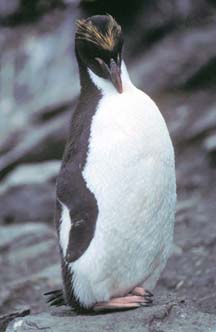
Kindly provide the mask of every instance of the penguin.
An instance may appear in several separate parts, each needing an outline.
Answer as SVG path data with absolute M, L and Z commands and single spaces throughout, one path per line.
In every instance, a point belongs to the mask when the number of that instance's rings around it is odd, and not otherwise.
M 124 310 L 151 305 L 153 298 L 152 292 L 166 264 L 172 246 L 175 215 L 176 195 L 175 160 L 173 147 L 164 118 L 154 102 L 147 94 L 135 87 L 131 81 L 124 61 L 122 57 L 123 36 L 121 27 L 111 15 L 97 15 L 77 21 L 75 37 L 75 52 L 79 68 L 81 91 L 77 106 L 71 121 L 68 140 L 65 149 L 61 169 L 57 178 L 56 210 L 55 217 L 62 267 L 63 289 L 46 293 L 49 297 L 48 302 L 52 305 L 66 304 L 77 310 L 100 312 L 105 310 Z

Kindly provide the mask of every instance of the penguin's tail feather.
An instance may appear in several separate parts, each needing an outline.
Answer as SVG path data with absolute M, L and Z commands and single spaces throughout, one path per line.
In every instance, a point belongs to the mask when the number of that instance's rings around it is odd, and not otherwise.
M 83 307 L 76 301 L 75 300 L 69 304 L 67 302 L 65 299 L 64 294 L 62 289 L 57 289 L 59 290 L 55 290 L 44 293 L 43 295 L 47 297 L 47 299 L 46 304 L 47 302 L 50 306 L 54 306 L 58 307 L 66 305 L 70 305 L 71 309 L 75 312 L 79 314 L 87 313 L 91 312 L 91 309 L 87 309 Z
M 45 302 L 49 303 L 50 306 L 62 306 L 67 304 L 64 297 L 63 290 L 61 289 L 57 289 L 59 290 L 55 290 L 44 293 L 45 296 L 47 296 L 47 301 Z

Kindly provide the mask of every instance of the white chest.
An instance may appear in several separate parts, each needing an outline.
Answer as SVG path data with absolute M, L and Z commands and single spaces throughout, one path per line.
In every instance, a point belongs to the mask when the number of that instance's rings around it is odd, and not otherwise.
M 162 182 L 164 178 L 163 172 L 174 167 L 174 154 L 172 144 L 163 118 L 154 102 L 146 95 L 138 89 L 134 88 L 128 92 L 121 94 L 108 95 L 102 99 L 94 116 L 92 121 L 87 162 L 83 174 L 89 188 L 99 197 L 101 194 L 101 187 L 110 187 L 111 191 L 120 189 L 122 195 L 126 194 L 125 190 L 122 191 L 121 185 L 127 189 L 135 186 L 136 179 L 142 182 L 145 181 L 145 186 L 151 186 L 157 178 L 161 177 Z
M 101 243 L 96 245 L 100 247 L 107 243 L 117 243 L 112 247 L 114 251 L 125 246 L 125 241 L 132 238 L 136 246 L 145 251 L 147 247 L 151 248 L 153 239 L 157 242 L 158 235 L 166 231 L 166 223 L 173 223 L 175 199 L 175 176 L 173 147 L 164 121 L 158 109 L 151 99 L 139 90 L 133 89 L 132 91 L 121 95 L 117 94 L 102 99 L 92 122 L 87 161 L 83 174 L 85 180 L 88 187 L 94 194 L 96 198 L 99 212 L 95 236 L 95 242 L 102 238 Z M 150 241 L 147 235 L 151 233 Z M 127 243 L 125 249 L 127 252 Z

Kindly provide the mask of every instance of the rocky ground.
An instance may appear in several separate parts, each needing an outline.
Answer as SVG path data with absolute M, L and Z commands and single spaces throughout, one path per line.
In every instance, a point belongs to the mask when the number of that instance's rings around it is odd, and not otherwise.
M 133 9 L 125 7 L 124 16 L 114 1 L 82 1 L 32 1 L 33 7 L 28 7 L 25 0 L 9 1 L 0 0 L 0 43 L 1 47 L 0 62 L 1 67 L 0 76 L 0 231 L 0 332 L 45 331 L 49 332 L 66 331 L 177 332 L 216 332 L 216 140 L 216 103 L 215 99 L 216 85 L 216 26 L 214 2 L 185 0 L 167 1 L 163 0 L 148 2 L 134 1 Z M 172 255 L 154 292 L 155 300 L 152 307 L 123 312 L 95 315 L 77 315 L 65 307 L 54 309 L 48 307 L 43 296 L 45 291 L 61 287 L 60 266 L 56 236 L 53 224 L 53 213 L 55 197 L 55 182 L 66 137 L 68 123 L 79 91 L 77 69 L 73 52 L 73 36 L 75 19 L 97 12 L 109 12 L 116 16 L 125 27 L 126 35 L 125 55 L 133 81 L 141 88 L 150 94 L 158 104 L 166 120 L 175 146 L 178 195 L 174 246 Z

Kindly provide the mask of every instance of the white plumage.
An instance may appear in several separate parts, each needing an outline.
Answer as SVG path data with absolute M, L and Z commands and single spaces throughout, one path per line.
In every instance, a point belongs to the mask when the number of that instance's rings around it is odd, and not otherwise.
M 119 94 L 110 82 L 98 77 L 89 70 L 90 77 L 101 90 L 103 95 L 92 120 L 87 161 L 82 173 L 88 188 L 95 196 L 99 211 L 94 236 L 88 248 L 78 260 L 70 264 L 70 268 L 73 273 L 73 284 L 75 295 L 79 301 L 89 307 L 97 302 L 106 301 L 112 297 L 125 295 L 136 286 L 141 285 L 146 289 L 153 289 L 166 263 L 172 243 L 176 197 L 174 154 L 173 148 L 165 122 L 159 110 L 151 98 L 135 87 L 130 80 L 124 63 L 122 63 L 122 73 L 123 93 Z M 68 214 L 64 206 L 60 231 L 60 243 L 65 254 L 66 250 L 64 233 L 68 233 Z

